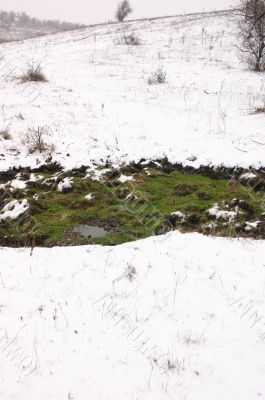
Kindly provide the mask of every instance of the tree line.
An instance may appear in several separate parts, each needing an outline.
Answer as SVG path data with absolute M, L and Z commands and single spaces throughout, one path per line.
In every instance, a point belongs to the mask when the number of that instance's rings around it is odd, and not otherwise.
M 15 26 L 20 27 L 30 27 L 39 29 L 48 28 L 52 28 L 58 30 L 63 30 L 77 28 L 82 27 L 82 25 L 56 20 L 52 20 L 46 19 L 42 20 L 34 17 L 30 17 L 29 15 L 24 12 L 4 11 L 0 11 L 0 27 L 4 27 L 4 28 L 8 29 Z

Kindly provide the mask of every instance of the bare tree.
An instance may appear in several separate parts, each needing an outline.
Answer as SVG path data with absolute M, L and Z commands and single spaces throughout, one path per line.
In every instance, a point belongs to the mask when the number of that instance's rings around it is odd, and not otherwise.
M 38 126 L 37 129 L 33 128 L 28 128 L 28 130 L 24 137 L 22 137 L 22 144 L 26 145 L 29 149 L 29 151 L 31 154 L 37 151 L 41 153 L 48 152 L 52 153 L 55 149 L 55 146 L 52 144 L 48 144 L 46 141 L 46 136 L 48 136 L 48 132 L 46 127 L 42 127 Z
M 126 17 L 133 11 L 130 4 L 128 0 L 123 0 L 122 2 L 118 4 L 118 7 L 116 13 L 116 17 L 119 22 L 123 22 Z
M 243 61 L 248 63 L 250 67 L 257 71 L 265 71 L 265 0 L 240 0 L 239 11 L 238 36 L 240 43 L 238 47 Z

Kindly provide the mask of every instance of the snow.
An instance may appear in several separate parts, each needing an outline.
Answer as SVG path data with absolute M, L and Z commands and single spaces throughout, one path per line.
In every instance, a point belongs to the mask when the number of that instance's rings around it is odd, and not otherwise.
M 256 221 L 254 222 L 246 222 L 247 227 L 246 225 L 245 230 L 248 231 L 249 231 L 253 229 L 256 229 L 261 222 L 262 221 Z
M 171 215 L 176 217 L 181 220 L 184 221 L 186 217 L 185 218 L 185 214 L 181 213 L 183 212 L 177 211 L 172 213 L 171 214 Z
M 112 171 L 108 168 L 102 169 L 100 170 L 91 168 L 91 169 L 86 172 L 88 172 L 86 177 L 92 178 L 91 179 L 99 182 L 102 181 L 102 180 L 104 176 L 107 172 Z
M 117 180 L 122 183 L 127 183 L 125 182 L 131 181 L 133 180 L 133 176 L 127 176 L 122 174 Z
M 22 190 L 26 188 L 27 186 L 25 181 L 22 181 L 18 179 L 16 179 L 12 180 L 12 181 L 8 183 L 12 189 L 17 189 Z
M 25 199 L 20 201 L 18 200 L 13 200 L 11 201 L 5 206 L 0 211 L 0 221 L 6 220 L 9 219 L 16 219 L 21 215 L 25 213 L 29 208 L 29 203 L 27 199 Z
M 45 184 L 49 185 L 58 181 L 58 176 L 55 176 L 48 178 L 43 181 L 43 184 Z
M 84 400 L 90 399 L 105 400 L 233 400 L 265 399 L 264 366 L 265 318 L 265 241 L 205 237 L 201 235 L 172 233 L 114 247 L 91 246 L 44 249 L 18 249 L 0 248 L 0 395 L 3 400 L 49 399 Z M 264 148 L 257 143 L 264 143 L 264 115 L 252 112 L 263 104 L 264 75 L 248 71 L 236 57 L 233 14 L 219 13 L 167 18 L 97 26 L 20 42 L 0 45 L 0 97 L 1 105 L 0 126 L 8 126 L 12 137 L 10 141 L 0 141 L 0 171 L 19 166 L 38 167 L 49 160 L 60 162 L 65 169 L 84 166 L 90 167 L 87 173 L 93 179 L 101 181 L 109 170 L 105 161 L 116 166 L 143 159 L 142 165 L 148 165 L 148 160 L 163 158 L 195 167 L 208 164 L 259 168 L 264 165 Z M 22 139 L 28 127 L 45 127 L 56 150 L 51 154 L 30 154 Z M 43 70 L 48 79 L 47 83 L 20 84 L 17 79 L 27 60 L 42 60 Z M 0 212 L 0 221 L 17 218 L 29 208 L 29 201 L 10 201 Z M 114 45 L 116 37 L 132 31 L 142 38 L 143 45 L 131 47 Z M 238 212 L 220 208 L 217 204 L 208 211 L 216 219 L 233 220 Z M 148 77 L 159 67 L 165 68 L 167 76 L 165 85 L 148 85 Z M 60 182 L 58 174 L 42 183 L 58 185 L 60 191 L 72 188 L 71 179 L 67 178 Z M 17 176 L 10 185 L 23 189 L 27 182 Z M 259 221 L 247 223 L 249 230 L 257 227 Z M 44 178 L 30 174 L 30 181 Z M 177 211 L 173 215 L 183 219 L 185 215 Z M 134 178 L 121 175 L 122 182 Z M 131 193 L 126 198 L 134 198 L 138 194 Z M 84 197 L 91 201 L 93 192 Z M 207 226 L 214 228 L 214 221 Z M 253 179 L 252 173 L 246 179 Z
M 93 193 L 89 193 L 89 194 L 85 196 L 85 199 L 89 201 L 93 199 L 94 197 Z
M 13 192 L 15 190 L 23 190 L 27 188 L 27 183 L 30 182 L 35 182 L 44 178 L 44 177 L 40 175 L 36 175 L 32 173 L 30 175 L 29 180 L 21 180 L 21 173 L 17 174 L 16 179 L 14 179 L 10 181 L 5 184 L 1 184 L 0 187 L 1 188 L 7 188 L 11 191 Z
M 44 177 L 41 175 L 35 175 L 33 172 L 32 174 L 31 172 L 29 181 L 31 182 L 35 182 L 39 180 L 42 180 Z
M 139 199 L 139 193 L 138 193 L 134 191 L 130 193 L 126 196 L 126 200 L 128 200 L 135 201 Z
M 215 222 L 211 221 L 210 223 L 205 225 L 205 228 L 207 228 L 211 230 L 216 228 L 217 226 L 217 224 Z
M 211 216 L 215 217 L 217 219 L 222 219 L 231 221 L 232 220 L 236 217 L 238 213 L 237 211 L 233 211 L 221 210 L 217 203 L 215 205 L 208 210 L 207 209 L 207 213 Z
M 52 33 L 56 32 L 56 29 L 49 27 L 44 27 L 42 26 L 36 27 L 31 26 L 31 27 L 8 25 L 10 26 L 3 26 L 1 23 L 0 30 L 0 41 L 1 43 L 7 41 L 7 42 L 11 41 L 24 40 L 28 38 L 30 38 L 43 35 L 48 33 Z
M 0 171 L 16 165 L 38 167 L 47 160 L 48 154 L 28 154 L 28 148 L 21 142 L 29 127 L 44 126 L 50 133 L 48 141 L 56 146 L 51 160 L 60 162 L 67 169 L 84 165 L 103 164 L 107 161 L 120 164 L 143 159 L 158 159 L 167 156 L 170 162 L 179 162 L 196 167 L 207 164 L 246 167 L 251 165 L 256 168 L 264 166 L 264 148 L 257 143 L 264 143 L 264 115 L 252 112 L 263 104 L 263 75 L 248 70 L 239 60 L 237 56 L 234 19 L 232 14 L 218 13 L 130 22 L 131 23 L 102 25 L 28 40 L 0 45 L 0 98 L 2 106 L 0 125 L 9 127 L 13 140 L 0 142 Z M 27 62 L 32 59 L 42 62 L 43 71 L 48 79 L 48 83 L 35 83 L 21 84 L 17 79 Z M 142 46 L 119 46 L 114 44 L 115 39 L 123 34 L 133 32 L 142 38 Z M 166 84 L 148 86 L 148 78 L 158 67 L 163 67 L 167 74 Z
M 257 178 L 257 175 L 253 173 L 247 172 L 249 173 L 245 173 L 240 176 L 239 180 L 242 181 L 248 181 L 253 180 Z
M 71 178 L 66 178 L 64 179 L 60 182 L 59 183 L 57 187 L 57 190 L 61 192 L 68 190 L 72 188 L 72 182 Z
M 192 400 L 213 399 L 224 400 L 237 398 L 243 400 L 265 397 L 264 368 L 264 351 L 265 327 L 264 314 L 265 244 L 261 241 L 250 241 L 204 237 L 198 234 L 182 234 L 175 232 L 170 234 L 112 248 L 96 246 L 69 248 L 37 249 L 0 249 L 1 271 L 0 286 L 1 322 L 0 341 L 1 347 L 0 370 L 1 394 L 3 399 L 23 399 L 35 398 L 37 393 L 40 400 L 77 399 L 113 399 L 166 400 L 187 399 Z

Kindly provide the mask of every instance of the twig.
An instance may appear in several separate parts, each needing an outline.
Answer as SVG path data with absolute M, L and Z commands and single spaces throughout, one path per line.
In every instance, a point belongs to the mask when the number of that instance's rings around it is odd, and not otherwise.
M 248 153 L 248 151 L 240 149 L 236 146 L 234 145 L 235 148 L 239 151 L 244 153 Z
M 5 290 L 5 287 L 2 276 L 1 272 L 0 271 L 0 276 L 3 287 Z
M 263 143 L 256 141 L 253 139 L 249 138 L 251 141 L 257 144 L 264 146 L 265 144 L 265 143 Z

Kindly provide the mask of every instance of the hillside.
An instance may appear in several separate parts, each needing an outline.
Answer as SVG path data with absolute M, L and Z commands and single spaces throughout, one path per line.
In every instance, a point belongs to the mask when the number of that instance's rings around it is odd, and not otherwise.
M 233 13 L 212 13 L 182 17 L 173 17 L 120 24 L 102 25 L 15 43 L 1 45 L 0 85 L 2 108 L 0 119 L 0 128 L 9 130 L 13 139 L 0 142 L 0 170 L 15 166 L 35 166 L 44 162 L 47 155 L 29 154 L 28 149 L 22 142 L 28 128 L 45 127 L 48 142 L 56 146 L 51 158 L 68 168 L 109 160 L 120 163 L 143 159 L 155 159 L 167 156 L 170 161 L 198 166 L 207 164 L 248 167 L 252 165 L 258 168 L 263 165 L 264 138 L 263 125 L 264 115 L 255 113 L 256 109 L 264 106 L 262 91 L 264 86 L 263 75 L 248 71 L 238 60 L 235 45 Z M 41 62 L 48 83 L 21 83 L 19 78 L 28 61 Z M 139 36 L 142 46 L 117 45 L 117 39 L 132 32 Z M 166 83 L 162 85 L 148 85 L 148 78 L 160 67 L 166 71 Z
M 42 20 L 35 18 L 31 17 L 24 12 L 4 11 L 0 11 L 0 43 L 8 42 L 13 41 L 19 41 L 34 37 L 36 37 L 54 33 L 62 31 L 80 28 L 81 26 L 80 24 L 76 24 L 64 22 L 57 20 Z
M 217 12 L 99 25 L 0 45 L 0 395 L 3 400 L 195 400 L 265 400 L 264 359 L 265 325 L 265 236 L 264 111 L 264 75 L 249 71 L 239 61 L 235 46 L 235 15 L 231 12 Z M 28 67 L 40 64 L 42 81 L 29 83 L 23 75 Z M 138 45 L 124 44 L 132 34 Z M 155 85 L 156 71 L 161 75 Z

